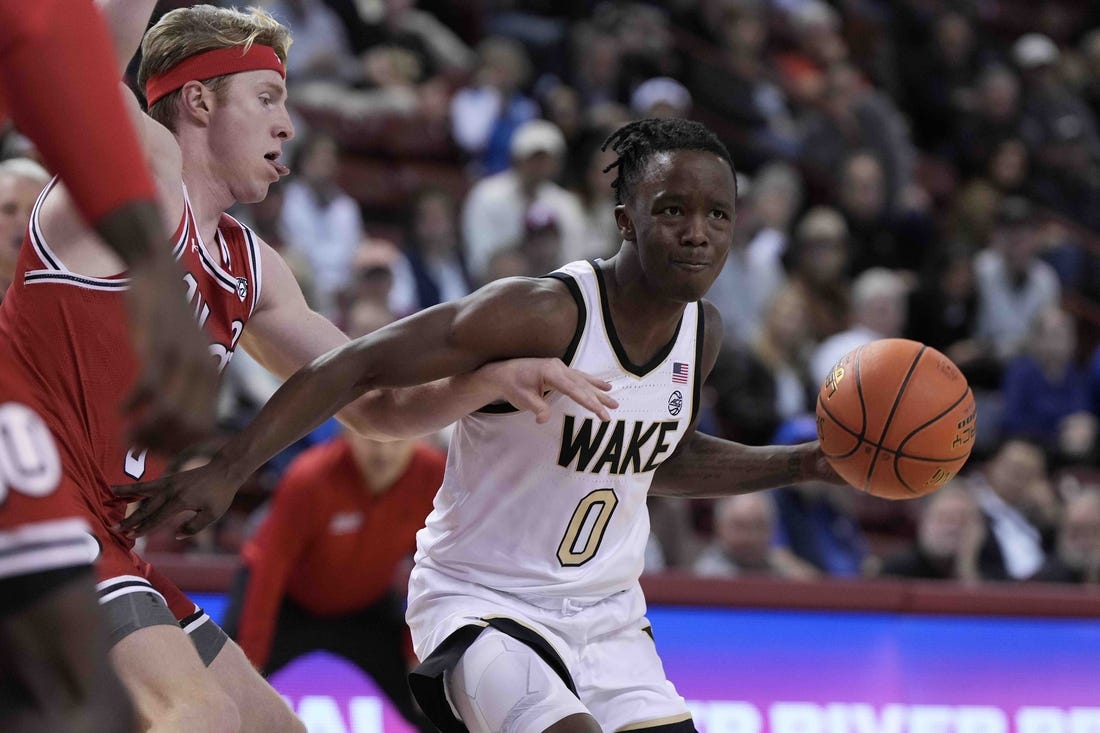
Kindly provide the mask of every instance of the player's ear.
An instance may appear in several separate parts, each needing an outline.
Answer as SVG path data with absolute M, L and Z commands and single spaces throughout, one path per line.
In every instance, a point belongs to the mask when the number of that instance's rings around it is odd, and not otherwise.
M 625 205 L 620 204 L 616 206 L 614 211 L 615 219 L 621 236 L 625 241 L 636 242 L 634 226 L 630 214 Z
M 207 123 L 210 115 L 214 92 L 199 81 L 192 80 L 186 83 L 180 90 L 180 104 L 184 112 L 185 116 L 201 124 Z

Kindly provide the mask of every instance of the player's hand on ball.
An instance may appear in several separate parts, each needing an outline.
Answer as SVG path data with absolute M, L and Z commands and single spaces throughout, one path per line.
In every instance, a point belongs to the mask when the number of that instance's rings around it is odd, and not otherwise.
M 150 482 L 112 487 L 112 491 L 118 496 L 128 498 L 143 498 L 137 509 L 119 524 L 118 530 L 127 536 L 139 536 L 147 534 L 182 512 L 191 511 L 195 514 L 179 528 L 177 539 L 191 536 L 199 532 L 224 514 L 232 502 L 241 481 L 231 478 L 223 462 L 216 459 L 198 468 L 166 476 Z
M 499 398 L 508 402 L 516 408 L 534 413 L 539 424 L 544 423 L 550 418 L 550 407 L 546 399 L 548 391 L 558 391 L 592 412 L 604 422 L 610 419 L 608 409 L 618 408 L 618 403 L 608 393 L 612 386 L 607 382 L 567 366 L 558 358 L 524 358 L 492 363 L 483 367 L 500 390 Z
M 804 473 L 806 481 L 819 481 L 837 485 L 850 486 L 848 482 L 837 474 L 822 450 L 819 440 L 805 445 L 811 449 L 808 454 L 808 458 L 804 461 Z

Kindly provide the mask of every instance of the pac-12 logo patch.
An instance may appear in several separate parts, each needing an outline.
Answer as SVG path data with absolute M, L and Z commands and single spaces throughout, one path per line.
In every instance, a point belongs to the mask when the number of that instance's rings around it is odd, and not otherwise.
M 678 390 L 671 393 L 668 403 L 668 409 L 671 416 L 676 416 L 681 412 L 683 405 L 683 397 L 681 392 Z
M 242 302 L 245 300 L 248 294 L 248 283 L 245 277 L 238 277 L 236 280 L 237 285 L 236 290 L 238 296 Z

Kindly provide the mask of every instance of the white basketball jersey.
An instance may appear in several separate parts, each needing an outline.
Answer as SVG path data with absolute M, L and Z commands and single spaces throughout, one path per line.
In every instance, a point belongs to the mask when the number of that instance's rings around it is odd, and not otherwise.
M 687 305 L 674 338 L 645 366 L 630 363 L 612 325 L 603 278 L 595 264 L 579 260 L 550 275 L 567 283 L 580 308 L 578 330 L 564 358 L 567 364 L 612 383 L 611 395 L 620 403 L 607 424 L 558 392 L 548 397 L 553 416 L 540 426 L 530 414 L 492 406 L 460 420 L 451 439 L 445 478 L 425 527 L 418 533 L 416 562 L 466 581 L 515 594 L 594 601 L 631 587 L 640 577 L 649 529 L 646 498 L 655 469 L 672 454 L 695 417 L 699 398 L 703 321 L 700 303 Z

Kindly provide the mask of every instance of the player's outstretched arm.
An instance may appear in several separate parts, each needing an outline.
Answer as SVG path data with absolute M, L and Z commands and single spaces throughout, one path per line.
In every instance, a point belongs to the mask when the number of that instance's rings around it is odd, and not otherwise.
M 844 484 L 828 465 L 817 442 L 791 446 L 748 446 L 693 431 L 673 455 L 657 469 L 649 493 L 656 495 L 700 498 L 725 496 L 775 488 L 813 480 Z
M 682 440 L 675 453 L 658 468 L 650 488 L 650 493 L 656 495 L 692 497 L 715 497 L 753 492 L 813 480 L 845 484 L 830 467 L 816 442 L 792 446 L 749 446 L 699 433 L 692 424 L 689 434 Z M 721 342 L 721 316 L 712 304 L 705 302 L 705 335 L 703 373 L 708 377 L 716 361 Z
M 120 495 L 150 497 L 119 526 L 123 532 L 144 533 L 185 509 L 197 514 L 181 528 L 184 534 L 193 534 L 224 513 L 241 483 L 274 455 L 369 390 L 422 384 L 471 371 L 491 361 L 527 357 L 554 358 L 564 354 L 577 326 L 577 307 L 566 287 L 558 281 L 517 278 L 495 282 L 461 300 L 437 306 L 338 347 L 299 370 L 276 392 L 253 422 L 224 446 L 210 463 L 200 469 L 140 485 L 116 488 Z
M 604 420 L 608 418 L 606 408 L 618 406 L 606 393 L 611 385 L 570 368 L 556 358 L 510 360 L 486 365 L 472 372 L 413 387 L 372 390 L 348 404 L 335 415 L 346 426 L 361 435 L 377 440 L 410 439 L 430 434 L 493 402 L 505 401 L 522 410 L 533 412 L 539 421 L 546 418 L 548 406 L 543 396 L 548 389 L 563 393 Z M 308 306 L 294 277 L 279 254 L 261 242 L 261 255 L 264 280 L 260 302 L 241 340 L 241 347 L 274 374 L 285 380 L 318 357 L 349 342 L 347 336 Z
M 136 724 L 131 702 L 107 659 L 108 641 L 105 626 L 98 622 L 100 611 L 94 591 L 91 571 L 66 569 L 51 573 L 70 573 L 72 577 L 26 607 L 0 615 L 0 729 L 8 733 L 40 733 L 45 730 L 60 733 L 132 733 Z

